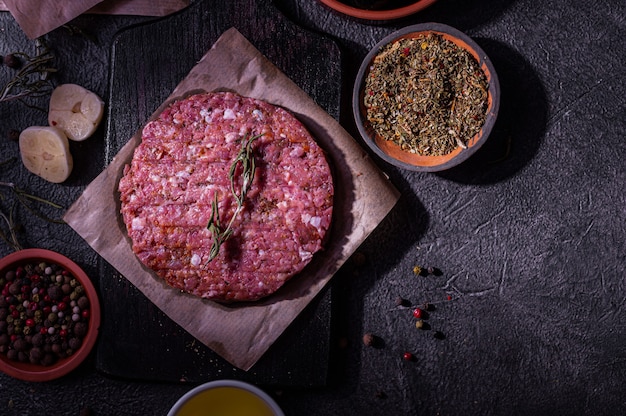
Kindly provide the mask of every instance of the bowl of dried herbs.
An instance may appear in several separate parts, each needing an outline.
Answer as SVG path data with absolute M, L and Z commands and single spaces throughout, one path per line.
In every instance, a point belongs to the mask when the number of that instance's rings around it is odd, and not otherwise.
M 385 37 L 368 53 L 359 69 L 353 91 L 353 111 L 357 127 L 366 144 L 385 161 L 399 167 L 411 170 L 432 172 L 448 169 L 463 162 L 479 149 L 487 139 L 495 123 L 499 107 L 500 87 L 493 65 L 482 49 L 469 36 L 454 28 L 440 23 L 425 23 L 405 27 Z

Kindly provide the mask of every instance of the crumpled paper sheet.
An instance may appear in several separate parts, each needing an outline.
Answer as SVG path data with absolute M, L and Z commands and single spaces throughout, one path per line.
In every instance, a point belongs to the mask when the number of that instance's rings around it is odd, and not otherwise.
M 325 250 L 316 254 L 313 260 L 299 275 L 295 276 L 276 293 L 259 302 L 224 305 L 186 294 L 170 287 L 142 265 L 134 254 L 119 212 L 120 206 L 117 188 L 125 164 L 130 163 L 135 147 L 141 142 L 141 131 L 137 132 L 115 157 L 110 164 L 85 190 L 65 214 L 64 220 L 104 258 L 175 322 L 234 366 L 248 371 L 330 280 L 335 273 L 389 212 L 398 200 L 398 193 L 363 150 L 338 122 L 315 103 L 310 97 L 269 61 L 235 29 L 231 28 L 224 33 L 154 114 L 153 119 L 172 101 L 198 91 L 230 90 L 246 96 L 262 99 L 291 111 L 305 125 L 327 153 L 333 170 L 335 190 L 333 224 Z
M 69 1 L 47 0 L 0 0 L 0 10 L 9 10 L 24 32 L 30 39 L 34 39 L 47 33 L 67 23 L 78 16 L 84 13 L 153 16 L 165 16 L 189 6 L 189 0 L 75 0 Z

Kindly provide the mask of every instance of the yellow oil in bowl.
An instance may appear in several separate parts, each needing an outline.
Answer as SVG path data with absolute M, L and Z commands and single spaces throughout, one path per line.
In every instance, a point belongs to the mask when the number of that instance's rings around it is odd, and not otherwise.
M 169 416 L 285 416 L 274 401 L 265 393 L 254 386 L 242 382 L 231 380 L 223 380 L 204 384 L 190 391 L 181 398 L 170 411 Z

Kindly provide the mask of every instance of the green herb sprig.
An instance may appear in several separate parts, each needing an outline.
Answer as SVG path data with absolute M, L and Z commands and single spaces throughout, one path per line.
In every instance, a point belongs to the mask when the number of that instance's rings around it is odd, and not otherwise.
M 213 241 L 208 261 L 209 262 L 218 256 L 222 244 L 232 236 L 233 230 L 232 226 L 235 220 L 243 209 L 246 196 L 252 184 L 255 175 L 256 165 L 252 147 L 253 142 L 264 134 L 252 136 L 245 136 L 241 142 L 241 148 L 232 163 L 229 172 L 229 176 L 231 192 L 237 204 L 236 208 L 225 229 L 221 223 L 219 214 L 217 192 L 212 203 L 212 211 L 207 227 L 213 238 Z M 240 186 L 237 180 L 237 171 L 239 166 L 241 166 L 240 180 Z

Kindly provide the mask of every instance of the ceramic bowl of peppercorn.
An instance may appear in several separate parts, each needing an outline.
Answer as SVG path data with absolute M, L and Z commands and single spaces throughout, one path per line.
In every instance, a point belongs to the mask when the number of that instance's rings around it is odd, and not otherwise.
M 89 354 L 95 344 L 100 324 L 100 308 L 97 294 L 89 278 L 77 264 L 61 254 L 43 249 L 24 249 L 8 255 L 0 260 L 0 371 L 13 377 L 27 381 L 48 381 L 64 376 L 79 366 Z
M 467 35 L 452 27 L 437 23 L 426 23 L 405 27 L 385 37 L 366 56 L 359 69 L 353 91 L 353 111 L 357 127 L 365 143 L 383 160 L 395 166 L 409 170 L 432 172 L 445 170 L 464 162 L 481 147 L 490 135 L 497 117 L 500 99 L 500 86 L 492 63 L 482 49 Z

